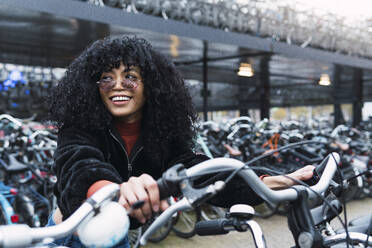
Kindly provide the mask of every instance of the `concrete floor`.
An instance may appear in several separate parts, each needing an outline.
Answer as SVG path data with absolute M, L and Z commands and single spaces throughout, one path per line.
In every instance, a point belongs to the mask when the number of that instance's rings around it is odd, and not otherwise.
M 219 248 L 234 247 L 238 248 L 243 247 L 254 247 L 254 245 L 250 232 L 241 233 L 231 232 L 227 235 L 209 236 L 195 236 L 189 239 L 183 239 L 179 238 L 172 233 L 163 241 L 157 244 L 149 243 L 145 247 L 162 248 L 204 248 Z M 293 239 L 287 225 L 287 217 L 275 215 L 268 219 L 255 219 L 260 224 L 269 248 L 279 248 L 290 247 L 294 245 Z M 372 211 L 372 198 L 361 200 L 355 200 L 347 204 L 347 212 L 349 220 L 356 217 L 371 213 Z M 340 227 L 340 224 L 336 220 L 331 223 L 336 227 Z

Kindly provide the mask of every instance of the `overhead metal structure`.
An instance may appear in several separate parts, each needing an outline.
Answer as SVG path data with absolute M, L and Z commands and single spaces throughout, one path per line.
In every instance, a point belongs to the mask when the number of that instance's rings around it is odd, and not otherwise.
M 194 21 L 188 22 L 179 17 L 181 7 L 188 3 L 195 7 L 189 9 L 197 10 L 202 1 L 130 1 L 124 0 L 112 1 L 114 8 L 101 5 L 110 1 L 95 1 L 97 5 L 75 0 L 1 0 L 0 5 L 0 63 L 9 63 L 50 68 L 65 67 L 90 43 L 105 36 L 136 35 L 148 39 L 155 48 L 172 59 L 188 81 L 196 106 L 200 111 L 213 110 L 245 110 L 253 108 L 262 109 L 263 116 L 267 116 L 267 106 L 287 106 L 333 104 L 335 99 L 339 103 L 353 103 L 357 112 L 363 101 L 372 101 L 372 60 L 353 52 L 356 56 L 347 55 L 340 50 L 336 52 L 323 49 L 313 41 L 305 44 L 293 36 L 275 39 L 266 31 L 259 36 L 253 31 L 240 32 L 222 25 L 215 27 L 210 23 L 196 22 L 198 15 L 193 12 Z M 323 73 L 330 75 L 333 84 L 334 77 L 339 77 L 339 90 L 336 97 L 332 87 L 319 86 L 317 82 Z M 238 77 L 237 72 L 241 61 L 249 61 L 253 66 L 254 74 L 252 78 Z M 240 12 L 244 13 L 244 8 L 231 7 L 231 12 L 221 11 L 218 20 L 228 20 L 232 13 Z M 204 2 L 209 6 L 216 5 L 225 8 L 222 1 Z M 175 2 L 181 6 L 172 10 L 168 9 Z M 257 16 L 272 13 L 261 9 Z M 356 81 L 359 89 L 353 93 L 353 88 Z M 155 2 L 166 9 L 154 8 Z M 333 76 L 336 67 L 340 67 L 337 76 Z M 262 7 L 255 1 L 250 1 L 255 3 L 258 10 Z M 262 18 L 260 29 L 264 30 Z M 360 71 L 354 76 L 355 71 Z

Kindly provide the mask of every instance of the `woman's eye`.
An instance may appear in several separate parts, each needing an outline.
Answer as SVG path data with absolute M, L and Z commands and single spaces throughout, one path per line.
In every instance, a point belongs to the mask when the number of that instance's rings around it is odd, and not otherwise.
M 131 74 L 127 74 L 126 77 L 128 79 L 136 80 L 137 78 L 137 76 Z
M 111 76 L 104 76 L 100 79 L 103 81 L 112 81 L 113 80 Z

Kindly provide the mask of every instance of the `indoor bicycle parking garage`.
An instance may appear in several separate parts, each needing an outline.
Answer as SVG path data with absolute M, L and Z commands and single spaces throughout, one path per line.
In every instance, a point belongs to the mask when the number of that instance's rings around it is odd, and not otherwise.
M 65 247 L 120 247 L 127 237 L 131 247 L 372 247 L 372 3 L 362 0 L 348 1 L 258 0 L 1 0 L 0 5 L 0 247 L 50 247 L 58 245 Z M 90 137 L 80 134 L 67 141 L 60 134 L 74 124 L 60 125 L 50 119 L 52 115 L 78 114 L 95 97 L 78 93 L 92 89 L 102 102 L 101 106 L 113 117 L 107 135 L 102 142 L 96 141 L 101 134 L 98 127 Z M 163 63 L 152 50 L 148 51 L 136 44 L 136 55 L 147 59 L 122 60 L 134 55 L 124 53 L 121 61 L 113 60 L 105 66 L 107 54 L 121 50 L 120 45 L 97 56 L 101 48 L 96 41 L 106 38 L 119 40 L 124 36 L 148 41 L 152 48 L 172 63 L 153 77 L 144 75 L 144 69 L 159 70 Z M 157 120 L 147 125 L 142 111 L 135 139 L 126 139 L 115 121 L 116 114 L 124 116 L 126 112 L 114 111 L 135 106 L 146 110 L 149 103 L 160 106 L 159 111 L 148 116 L 170 116 L 168 126 Z M 130 177 L 141 178 L 140 174 L 150 174 L 152 181 L 157 183 L 156 196 L 169 207 L 151 213 L 149 219 L 144 213 L 151 204 L 152 196 L 143 199 L 137 194 L 136 203 L 123 200 Z M 161 142 L 176 134 L 172 126 L 183 127 L 182 120 L 191 123 L 190 151 L 196 159 L 190 166 L 186 154 L 168 164 L 168 157 L 184 148 L 175 141 L 170 142 L 170 150 L 164 151 Z M 213 204 L 223 190 L 234 189 L 226 201 L 239 193 L 247 192 L 259 200 L 249 204 L 237 200 L 230 204 Z M 152 141 L 158 146 L 159 156 L 147 156 L 147 147 L 138 145 L 146 141 L 144 128 L 151 138 L 162 131 L 170 135 Z M 74 150 L 74 145 L 85 151 L 94 151 L 85 160 L 97 167 L 92 176 L 76 177 L 89 167 Z M 135 164 L 150 157 L 161 164 L 154 175 L 145 170 L 140 173 Z M 64 204 L 81 193 L 71 190 L 68 196 L 64 194 L 71 185 L 84 190 L 84 200 L 72 211 Z M 111 148 L 129 165 L 123 165 L 129 177 L 125 180 L 112 162 Z M 101 121 L 98 113 L 101 107 L 87 107 L 88 114 L 81 112 L 80 118 L 86 118 L 87 122 Z M 172 101 L 186 110 L 193 108 L 197 119 L 180 117 L 190 115 L 173 110 Z M 73 68 L 85 68 L 84 63 L 103 68 L 98 74 Z M 82 85 L 73 75 L 91 80 L 91 86 Z M 178 137 L 187 138 L 188 128 L 179 128 Z M 138 104 L 136 96 L 143 89 L 144 105 Z M 112 174 L 99 174 L 103 165 L 113 170 Z M 53 243 L 65 237 L 73 237 L 71 243 Z M 160 85 L 154 90 L 145 84 L 153 80 Z M 139 212 L 147 218 L 145 222 L 134 220 Z M 303 180 L 301 173 L 307 173 L 311 164 L 311 177 Z M 81 132 L 88 132 L 88 124 L 80 122 Z M 72 163 L 71 167 L 58 167 L 57 163 Z M 93 183 L 87 193 L 84 182 Z M 64 88 L 62 84 L 77 85 L 76 88 Z M 280 179 L 279 187 L 268 183 Z M 115 73 L 122 67 L 126 68 L 120 75 Z M 173 70 L 177 81 L 171 83 Z M 61 215 L 59 224 L 56 215 L 57 211 Z M 123 178 L 116 180 L 115 172 Z M 189 100 L 193 107 L 185 107 Z M 76 180 L 84 180 L 80 187 Z M 60 107 L 70 100 L 72 104 Z M 110 181 L 97 187 L 101 181 Z M 142 191 L 150 195 L 151 189 Z M 51 107 L 58 110 L 51 114 Z M 148 165 L 152 169 L 158 165 Z

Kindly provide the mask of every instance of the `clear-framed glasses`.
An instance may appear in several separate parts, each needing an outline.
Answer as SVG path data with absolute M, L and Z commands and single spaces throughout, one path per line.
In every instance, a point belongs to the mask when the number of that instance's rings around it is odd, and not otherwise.
M 125 90 L 135 90 L 138 86 L 141 81 L 140 79 L 136 78 L 125 78 L 120 82 L 122 86 Z M 117 82 L 111 78 L 103 78 L 96 82 L 100 88 L 101 89 L 105 91 L 107 91 L 112 90 L 115 86 Z

